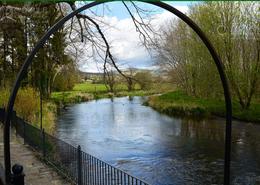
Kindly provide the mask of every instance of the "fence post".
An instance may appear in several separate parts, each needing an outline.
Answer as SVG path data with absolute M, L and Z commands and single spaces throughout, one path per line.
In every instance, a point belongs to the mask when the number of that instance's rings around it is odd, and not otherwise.
M 82 185 L 82 162 L 81 149 L 80 145 L 78 145 L 77 150 L 77 154 L 78 154 L 77 158 L 78 168 L 78 185 Z
M 13 127 L 14 125 L 16 135 L 17 137 L 17 122 L 16 111 L 13 111 L 12 118 L 12 123 L 11 121 L 12 125 Z
M 23 124 L 23 132 L 24 144 L 26 144 L 26 129 L 25 122 L 22 118 Z
M 46 152 L 45 141 L 45 131 L 46 130 L 42 129 L 42 148 L 43 156 L 44 160 L 46 156 Z
M 12 168 L 12 172 L 13 172 L 11 180 L 12 183 L 10 184 L 17 185 L 24 185 L 24 180 L 25 174 L 23 172 L 23 166 L 18 164 L 15 164 Z

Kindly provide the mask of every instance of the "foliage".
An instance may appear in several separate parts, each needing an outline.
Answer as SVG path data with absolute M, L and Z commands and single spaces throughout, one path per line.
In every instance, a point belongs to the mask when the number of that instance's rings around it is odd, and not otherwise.
M 149 90 L 151 88 L 152 84 L 152 78 L 153 78 L 151 73 L 148 71 L 144 71 L 140 72 L 137 72 L 134 76 L 134 78 L 140 86 L 141 89 L 144 90 Z
M 14 79 L 20 69 L 28 54 L 36 43 L 50 27 L 63 17 L 58 7 L 54 4 L 45 3 L 31 4 L 29 9 L 28 4 L 22 4 L 1 5 L 8 10 L 4 13 L 0 15 L 1 20 L 0 35 L 0 72 L 1 70 L 0 79 L 0 85 L 7 89 L 14 80 Z M 23 85 L 29 85 L 34 88 L 42 90 L 44 97 L 48 97 L 53 88 L 53 80 L 56 73 L 63 66 L 75 62 L 69 58 L 65 51 L 67 46 L 66 39 L 66 32 L 63 27 L 50 37 L 50 38 L 39 51 L 36 55 L 28 73 L 23 82 Z
M 19 90 L 15 103 L 14 108 L 18 116 L 29 122 L 34 124 L 35 126 L 40 127 L 40 99 L 39 92 L 35 91 L 33 88 L 29 87 L 24 87 Z M 56 111 L 56 105 L 50 102 L 43 101 L 43 124 L 47 131 L 51 132 L 54 126 L 55 117 Z M 4 89 L 0 89 L 0 107 L 6 107 L 10 93 L 8 90 Z
M 78 103 L 91 100 L 95 98 L 94 97 L 92 94 L 76 91 L 67 91 L 65 92 L 54 92 L 52 93 L 50 98 L 57 104 L 60 104 L 60 106 L 63 106 L 67 104 Z
M 53 90 L 56 91 L 68 91 L 73 89 L 74 85 L 80 81 L 80 76 L 79 76 L 77 68 L 74 66 L 73 65 L 72 61 L 71 63 L 65 66 L 63 66 L 61 70 L 57 72 L 53 79 Z

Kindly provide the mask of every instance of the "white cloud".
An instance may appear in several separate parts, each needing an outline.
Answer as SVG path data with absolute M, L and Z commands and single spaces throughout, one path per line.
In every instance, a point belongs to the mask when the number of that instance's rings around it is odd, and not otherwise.
M 111 51 L 117 60 L 120 66 L 128 67 L 130 66 L 132 67 L 147 68 L 152 66 L 152 62 L 150 57 L 145 48 L 140 45 L 139 34 L 136 30 L 131 18 L 121 19 L 121 20 L 116 17 L 111 17 L 105 16 L 101 19 L 112 27 L 104 31 L 105 36 L 111 45 Z M 175 17 L 174 15 L 167 11 L 161 11 L 163 12 L 153 15 L 152 25 L 156 29 L 158 29 L 164 24 Z M 98 71 L 97 67 L 102 67 L 102 64 L 97 64 L 93 61 L 88 60 L 88 63 L 81 64 L 81 70 L 88 71 Z M 185 14 L 188 10 L 188 6 L 173 6 Z M 82 62 L 85 60 L 83 56 Z

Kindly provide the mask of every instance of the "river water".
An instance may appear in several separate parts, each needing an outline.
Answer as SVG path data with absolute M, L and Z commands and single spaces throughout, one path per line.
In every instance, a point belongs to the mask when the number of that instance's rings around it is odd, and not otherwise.
M 222 184 L 223 180 L 224 132 L 225 120 L 221 118 L 217 118 L 197 121 L 189 119 L 172 118 L 154 111 L 152 108 L 142 105 L 144 99 L 141 97 L 123 97 L 121 98 L 94 100 L 89 102 L 72 105 L 61 111 L 58 115 L 56 133 L 57 137 L 75 146 L 81 145 L 82 150 L 103 160 L 121 169 L 154 185 L 180 185 L 191 184 L 193 185 Z M 232 151 L 232 184 L 243 184 L 247 185 L 260 184 L 260 125 L 234 121 L 233 126 Z

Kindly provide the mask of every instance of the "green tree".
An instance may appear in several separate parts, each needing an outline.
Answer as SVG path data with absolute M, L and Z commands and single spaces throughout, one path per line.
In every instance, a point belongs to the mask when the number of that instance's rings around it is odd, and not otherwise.
M 189 16 L 200 26 L 210 39 L 217 50 L 223 62 L 228 79 L 231 86 L 232 94 L 239 102 L 243 109 L 249 108 L 252 97 L 257 95 L 256 92 L 259 87 L 260 62 L 259 59 L 259 40 L 260 36 L 259 17 L 259 4 L 255 2 L 205 2 L 207 3 L 198 4 L 190 8 Z M 166 33 L 162 42 L 158 42 L 157 49 L 162 68 L 168 68 L 169 74 L 173 74 L 180 87 L 190 94 L 197 96 L 203 96 L 218 97 L 222 90 L 219 77 L 211 57 L 206 48 L 196 34 L 183 23 L 178 21 L 176 25 L 166 29 Z

